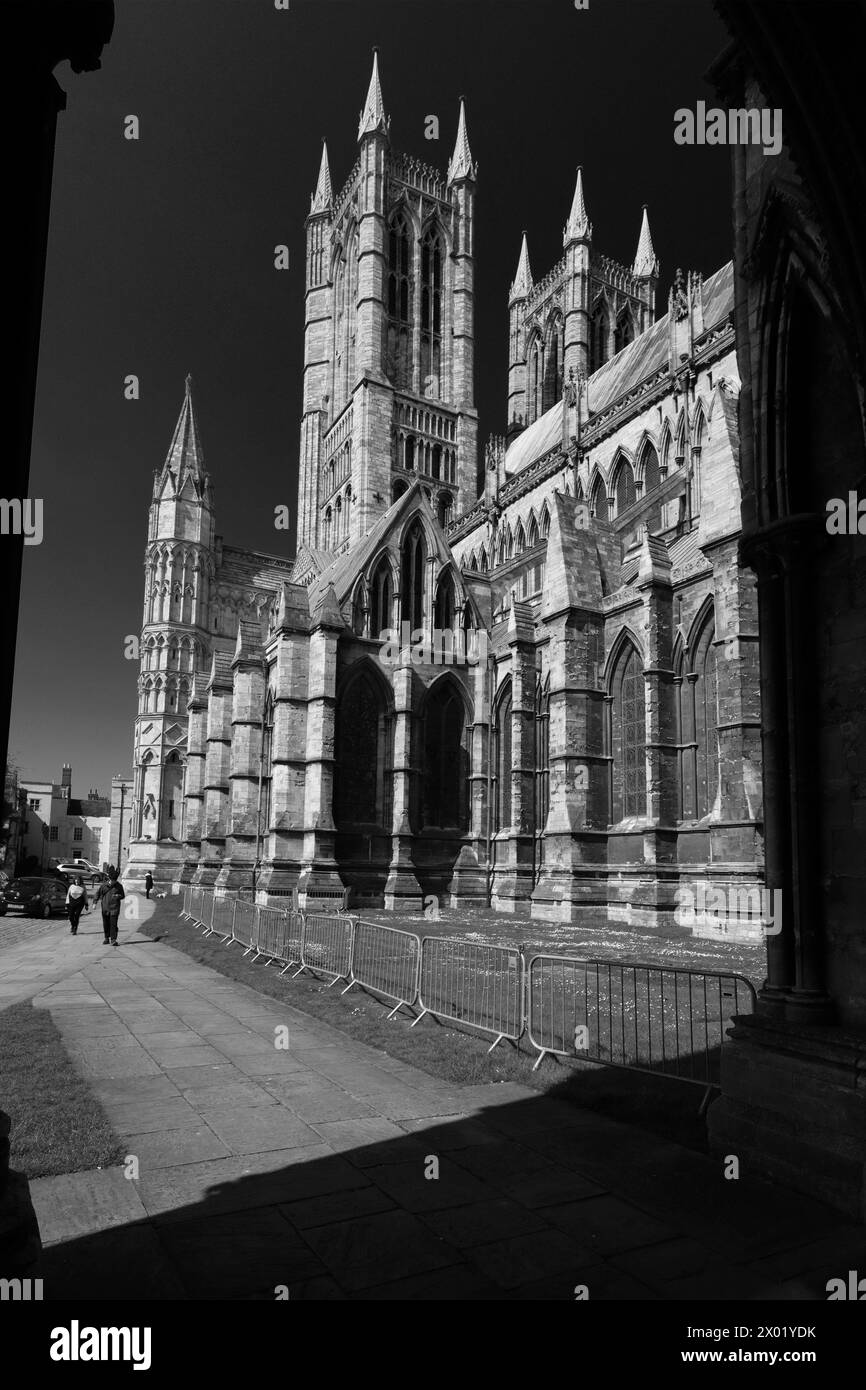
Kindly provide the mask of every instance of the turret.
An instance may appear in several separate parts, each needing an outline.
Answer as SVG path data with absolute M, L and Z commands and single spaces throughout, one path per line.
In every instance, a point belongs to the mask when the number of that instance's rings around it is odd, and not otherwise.
M 633 274 L 641 280 L 640 295 L 644 310 L 643 320 L 639 327 L 641 332 L 653 324 L 655 317 L 655 299 L 660 267 L 653 245 L 650 230 L 647 207 L 643 205 L 642 220 L 637 251 L 633 267 Z
M 465 100 L 461 95 L 455 147 L 448 167 L 447 185 L 454 210 L 452 257 L 453 269 L 451 310 L 452 332 L 451 402 L 459 412 L 457 438 L 460 473 L 458 481 L 464 499 L 474 498 L 477 481 L 477 433 L 478 423 L 474 391 L 474 207 L 477 166 L 472 159 L 467 130 Z
M 564 355 L 563 368 L 565 380 L 573 372 L 576 378 L 586 374 L 589 368 L 590 260 L 591 256 L 592 228 L 586 209 L 582 176 L 582 168 L 578 165 L 574 193 L 569 217 L 563 230 L 563 242 L 567 262 L 564 296 Z
M 523 328 L 526 300 L 533 284 L 530 266 L 526 232 L 524 230 L 516 274 L 509 291 L 509 350 L 507 430 L 509 439 L 523 428 L 526 417 L 526 373 L 525 346 Z
M 323 138 L 321 161 L 315 192 L 311 196 L 310 212 L 306 220 L 306 272 L 303 413 L 301 431 L 301 457 L 298 517 L 298 543 L 316 544 L 316 526 L 322 433 L 328 396 L 331 388 L 331 361 L 333 354 L 332 288 L 329 282 L 330 268 L 330 247 L 333 196 L 326 143 Z

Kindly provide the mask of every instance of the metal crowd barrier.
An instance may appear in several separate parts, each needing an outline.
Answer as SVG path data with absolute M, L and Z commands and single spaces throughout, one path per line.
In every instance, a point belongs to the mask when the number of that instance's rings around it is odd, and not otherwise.
M 351 963 L 351 978 L 342 993 L 346 994 L 356 983 L 396 1003 L 387 1017 L 392 1018 L 401 1008 L 413 1006 L 418 998 L 421 949 L 421 941 L 417 935 L 379 924 L 355 919 L 354 940 Z
M 205 928 L 205 935 L 209 933 L 212 922 L 214 898 L 214 892 L 212 888 L 202 888 L 198 915 L 196 919 L 199 925 Z
M 427 1013 L 494 1035 L 489 1053 L 505 1038 L 517 1043 L 525 1030 L 537 1054 L 535 1070 L 547 1055 L 578 1057 L 598 1063 L 682 1079 L 705 1087 L 702 1111 L 720 1078 L 720 1055 L 727 1028 L 735 1016 L 752 1012 L 757 1004 L 754 985 L 740 974 L 537 953 L 527 961 L 518 947 L 482 945 L 451 937 L 426 937 L 349 916 L 262 907 L 246 897 L 216 897 L 213 889 L 189 885 L 184 894 L 182 916 L 252 953 L 282 964 L 282 973 L 297 966 L 293 979 L 305 972 L 331 977 L 329 987 L 345 980 L 345 994 L 355 983 L 393 1003 L 389 1018 L 404 1008 L 420 1007 L 413 1028 Z
M 489 1053 L 505 1038 L 516 1043 L 524 1030 L 524 959 L 518 948 L 470 943 L 456 938 L 425 937 L 422 941 L 419 977 L 419 1001 L 422 1011 L 412 1024 L 412 1028 L 428 1013 L 455 1021 L 495 1035 Z
M 323 975 L 332 975 L 331 987 L 342 979 L 349 980 L 352 966 L 353 920 L 347 916 L 336 917 L 313 913 L 301 913 L 300 967 L 292 978 L 296 978 L 306 970 Z
M 189 906 L 191 890 L 191 886 L 188 884 L 184 886 L 182 906 L 179 915 L 182 918 L 189 919 Z
M 258 927 L 254 963 L 261 954 L 268 957 L 266 964 L 278 961 L 283 964 L 284 971 L 292 965 L 300 963 L 300 939 L 298 931 L 293 928 L 294 915 L 278 909 L 259 907 L 257 911 Z
M 237 899 L 233 922 L 232 935 L 227 945 L 234 940 L 245 947 L 244 956 L 256 948 L 258 921 L 258 913 L 254 903 L 245 899 Z
M 537 954 L 528 963 L 528 1037 L 539 1053 L 534 1070 L 547 1054 L 577 1056 L 614 1066 L 675 1077 L 706 1087 L 705 1104 L 711 1089 L 719 1084 L 721 1048 L 727 1028 L 735 1015 L 753 1012 L 757 1000 L 753 984 L 742 975 L 644 964 L 592 960 Z
M 231 940 L 233 933 L 233 923 L 237 899 L 233 896 L 225 896 L 219 897 L 214 894 L 210 928 L 208 934 L 216 934 L 223 940 Z

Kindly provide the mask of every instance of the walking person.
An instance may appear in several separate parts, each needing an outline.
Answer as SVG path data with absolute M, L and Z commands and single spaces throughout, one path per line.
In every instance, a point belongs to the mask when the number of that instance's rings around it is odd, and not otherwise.
M 149 870 L 146 874 L 145 879 L 146 898 L 149 900 L 151 891 L 154 885 L 154 881 L 151 873 Z
M 88 905 L 87 893 L 81 875 L 75 875 L 67 893 L 66 902 L 67 912 L 70 922 L 70 933 L 76 936 L 81 913 Z
M 109 882 L 101 884 L 94 899 L 101 903 L 104 937 L 104 944 L 118 945 L 117 937 L 120 903 L 125 896 L 123 886 L 119 881 L 116 867 L 112 865 L 108 869 Z

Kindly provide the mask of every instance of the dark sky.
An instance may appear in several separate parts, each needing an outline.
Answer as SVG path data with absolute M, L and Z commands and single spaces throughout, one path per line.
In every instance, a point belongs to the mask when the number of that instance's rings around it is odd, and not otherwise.
M 124 637 L 141 629 L 144 544 L 153 470 L 164 461 L 183 395 L 184 376 L 192 373 L 206 460 L 215 484 L 218 529 L 230 543 L 291 555 L 295 536 L 272 528 L 275 505 L 295 507 L 302 378 L 304 221 L 325 135 L 336 193 L 355 159 L 357 125 L 376 44 L 393 145 L 444 168 L 454 143 L 459 94 L 466 96 L 470 144 L 479 166 L 477 205 L 477 391 L 481 441 L 506 425 L 507 297 L 525 227 L 536 280 L 557 261 L 579 162 L 597 248 L 630 265 L 636 250 L 642 203 L 647 202 L 660 270 L 659 313 L 677 265 L 710 273 L 730 257 L 729 152 L 723 147 L 687 148 L 673 144 L 674 110 L 714 96 L 703 75 L 728 39 L 708 0 L 596 0 L 579 12 L 571 0 L 435 3 L 430 0 L 291 0 L 289 11 L 276 10 L 272 0 L 117 0 L 115 30 L 99 72 L 74 76 L 65 63 L 56 71 L 69 103 L 59 117 L 30 494 L 44 500 L 44 543 L 26 548 L 10 752 L 26 775 L 55 779 L 64 760 L 73 764 L 74 792 L 107 791 L 112 773 L 130 774 L 137 663 L 124 659 Z M 141 378 L 141 400 L 125 401 L 122 380 L 130 372 Z M 290 246 L 291 269 L 274 270 L 273 247 Z M 123 139 L 124 116 L 139 116 L 139 142 Z M 440 142 L 423 139 L 427 114 L 440 118 Z

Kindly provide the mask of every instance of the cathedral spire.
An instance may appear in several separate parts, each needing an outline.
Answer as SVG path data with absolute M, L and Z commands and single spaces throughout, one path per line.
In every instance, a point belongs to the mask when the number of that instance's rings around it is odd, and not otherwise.
M 378 61 L 378 48 L 373 49 L 373 67 L 365 105 L 364 109 L 360 116 L 358 134 L 359 142 L 365 135 L 378 131 L 387 132 L 388 124 L 385 114 L 379 76 Z
M 526 234 L 524 230 L 517 271 L 509 293 L 510 300 L 526 297 L 532 287 L 533 283 L 529 260 L 528 248 Z
M 647 205 L 643 205 L 643 214 L 638 246 L 633 271 L 636 276 L 645 277 L 657 276 L 659 272 L 659 263 L 653 247 L 648 218 Z
M 575 190 L 570 215 L 563 233 L 563 245 L 567 245 L 570 241 L 590 238 L 592 234 L 592 227 L 588 218 L 584 198 L 582 175 L 582 167 L 578 165 Z
M 311 199 L 311 213 L 330 212 L 333 196 L 326 141 L 323 139 L 321 160 L 316 189 Z
M 173 472 L 178 484 L 185 473 L 201 479 L 205 477 L 203 449 L 192 398 L 192 378 L 188 374 L 185 380 L 185 392 L 184 399 L 164 467 Z
M 449 184 L 460 178 L 476 178 L 477 167 L 473 162 L 467 134 L 464 97 L 461 95 L 458 127 L 454 150 L 448 166 L 448 180 Z

